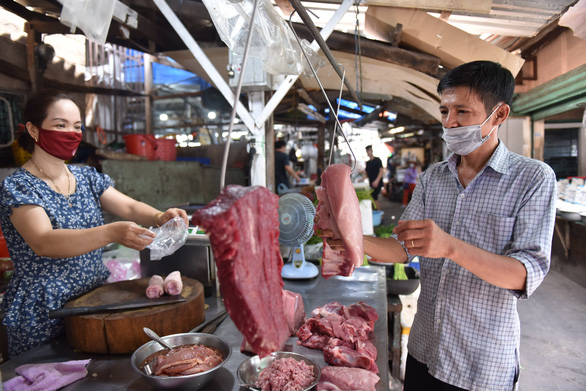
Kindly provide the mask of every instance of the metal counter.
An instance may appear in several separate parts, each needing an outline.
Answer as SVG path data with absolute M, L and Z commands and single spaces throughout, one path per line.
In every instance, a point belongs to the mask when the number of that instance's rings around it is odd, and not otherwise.
M 388 390 L 388 335 L 387 312 L 386 278 L 384 268 L 368 266 L 356 269 L 352 277 L 333 277 L 327 280 L 319 276 L 315 279 L 307 281 L 301 280 L 285 280 L 285 289 L 299 293 L 303 296 L 306 313 L 309 315 L 313 309 L 333 301 L 337 301 L 345 305 L 363 301 L 375 308 L 380 315 L 370 340 L 377 346 L 378 356 L 376 361 L 379 371 L 380 380 L 376 387 L 377 391 Z M 24 364 L 59 362 L 92 358 L 88 368 L 88 376 L 61 389 L 65 391 L 78 390 L 88 391 L 117 390 L 150 390 L 154 389 L 131 368 L 130 355 L 100 355 L 74 351 L 67 344 L 65 336 L 11 359 L 0 366 L 3 382 L 15 376 L 15 368 Z M 228 316 L 219 326 L 214 334 L 226 339 L 233 348 L 232 356 L 219 371 L 217 375 L 204 389 L 218 391 L 246 391 L 239 384 L 236 374 L 237 367 L 248 357 L 239 352 L 243 337 Z M 312 358 L 322 366 L 326 365 L 321 351 L 297 346 L 297 337 L 291 337 L 283 350 L 300 353 Z M 206 319 L 211 319 L 224 308 L 218 299 L 205 299 L 210 306 L 206 313 Z

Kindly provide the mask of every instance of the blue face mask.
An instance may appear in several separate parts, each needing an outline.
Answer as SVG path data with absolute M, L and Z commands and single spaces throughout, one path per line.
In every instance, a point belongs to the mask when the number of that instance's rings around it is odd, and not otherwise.
M 454 128 L 446 128 L 442 126 L 443 132 L 442 137 L 446 143 L 449 150 L 458 155 L 467 155 L 474 151 L 487 141 L 491 134 L 498 126 L 493 127 L 489 134 L 483 138 L 482 135 L 482 127 L 492 116 L 502 104 L 499 104 L 485 120 L 482 124 L 458 127 Z

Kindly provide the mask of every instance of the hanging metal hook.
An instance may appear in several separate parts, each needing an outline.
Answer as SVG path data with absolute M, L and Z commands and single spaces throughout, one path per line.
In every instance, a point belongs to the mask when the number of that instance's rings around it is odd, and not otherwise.
M 341 96 L 345 79 L 345 70 L 342 66 L 343 71 L 341 88 L 340 89 L 340 97 L 338 100 L 338 110 L 335 111 L 320 80 L 307 54 L 304 49 L 292 23 L 292 17 L 298 11 L 294 10 L 289 16 L 288 23 L 299 45 L 300 49 L 304 56 L 318 84 L 326 99 L 326 101 L 334 117 L 336 123 L 334 127 L 333 138 L 335 138 L 337 128 L 339 128 L 340 133 L 343 137 L 348 147 L 353 158 L 352 173 L 355 171 L 357 164 L 356 158 L 351 146 L 343 130 L 338 118 L 338 113 L 340 105 Z M 333 140 L 330 146 L 330 155 L 328 165 L 331 165 L 334 145 Z

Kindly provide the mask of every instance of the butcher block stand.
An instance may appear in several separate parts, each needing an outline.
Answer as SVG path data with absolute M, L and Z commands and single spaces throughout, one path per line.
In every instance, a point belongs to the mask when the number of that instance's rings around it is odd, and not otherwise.
M 187 332 L 203 322 L 205 315 L 205 305 L 203 285 L 198 280 L 182 277 L 183 289 L 181 295 L 187 300 L 183 302 L 130 310 L 116 311 L 65 317 L 65 324 L 67 340 L 70 346 L 79 351 L 94 353 L 124 354 L 133 352 L 139 347 L 151 339 L 143 332 L 143 327 L 148 327 L 161 336 Z M 127 303 L 146 297 L 146 289 L 148 285 L 149 277 L 135 280 L 122 281 L 104 285 L 76 299 L 66 303 L 64 307 L 77 307 Z

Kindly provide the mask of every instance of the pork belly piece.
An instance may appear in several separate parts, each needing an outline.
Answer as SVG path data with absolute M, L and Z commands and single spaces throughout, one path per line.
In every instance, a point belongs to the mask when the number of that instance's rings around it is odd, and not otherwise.
M 183 286 L 181 275 L 179 271 L 175 271 L 166 276 L 164 283 L 164 289 L 167 294 L 173 296 L 181 294 Z
M 148 286 L 146 289 L 146 296 L 149 298 L 157 298 L 163 295 L 164 291 L 164 282 L 163 278 L 159 275 L 154 275 L 149 279 Z
M 192 218 L 192 223 L 204 229 L 209 237 L 217 268 L 217 273 L 225 306 L 232 320 L 250 345 L 253 352 L 263 357 L 282 348 L 289 337 L 289 329 L 285 315 L 282 296 L 283 284 L 281 273 L 283 263 L 279 249 L 278 196 L 262 186 L 244 187 L 233 184 L 225 187 L 218 197 L 205 207 L 195 212 Z
M 354 269 L 362 264 L 364 258 L 362 224 L 358 198 L 350 178 L 351 171 L 350 167 L 344 164 L 334 164 L 327 167 L 321 175 L 321 186 L 316 188 L 316 194 L 319 201 L 316 210 L 317 222 L 314 228 L 332 230 L 334 239 L 342 239 L 345 249 L 340 251 L 333 251 L 324 238 L 322 256 L 322 276 L 326 279 L 334 275 L 349 276 L 353 273 Z
M 334 390 L 345 391 L 375 391 L 375 387 L 380 379 L 379 376 L 369 371 L 360 368 L 338 367 L 328 366 L 321 369 L 321 375 L 320 382 L 317 386 L 318 391 Z

